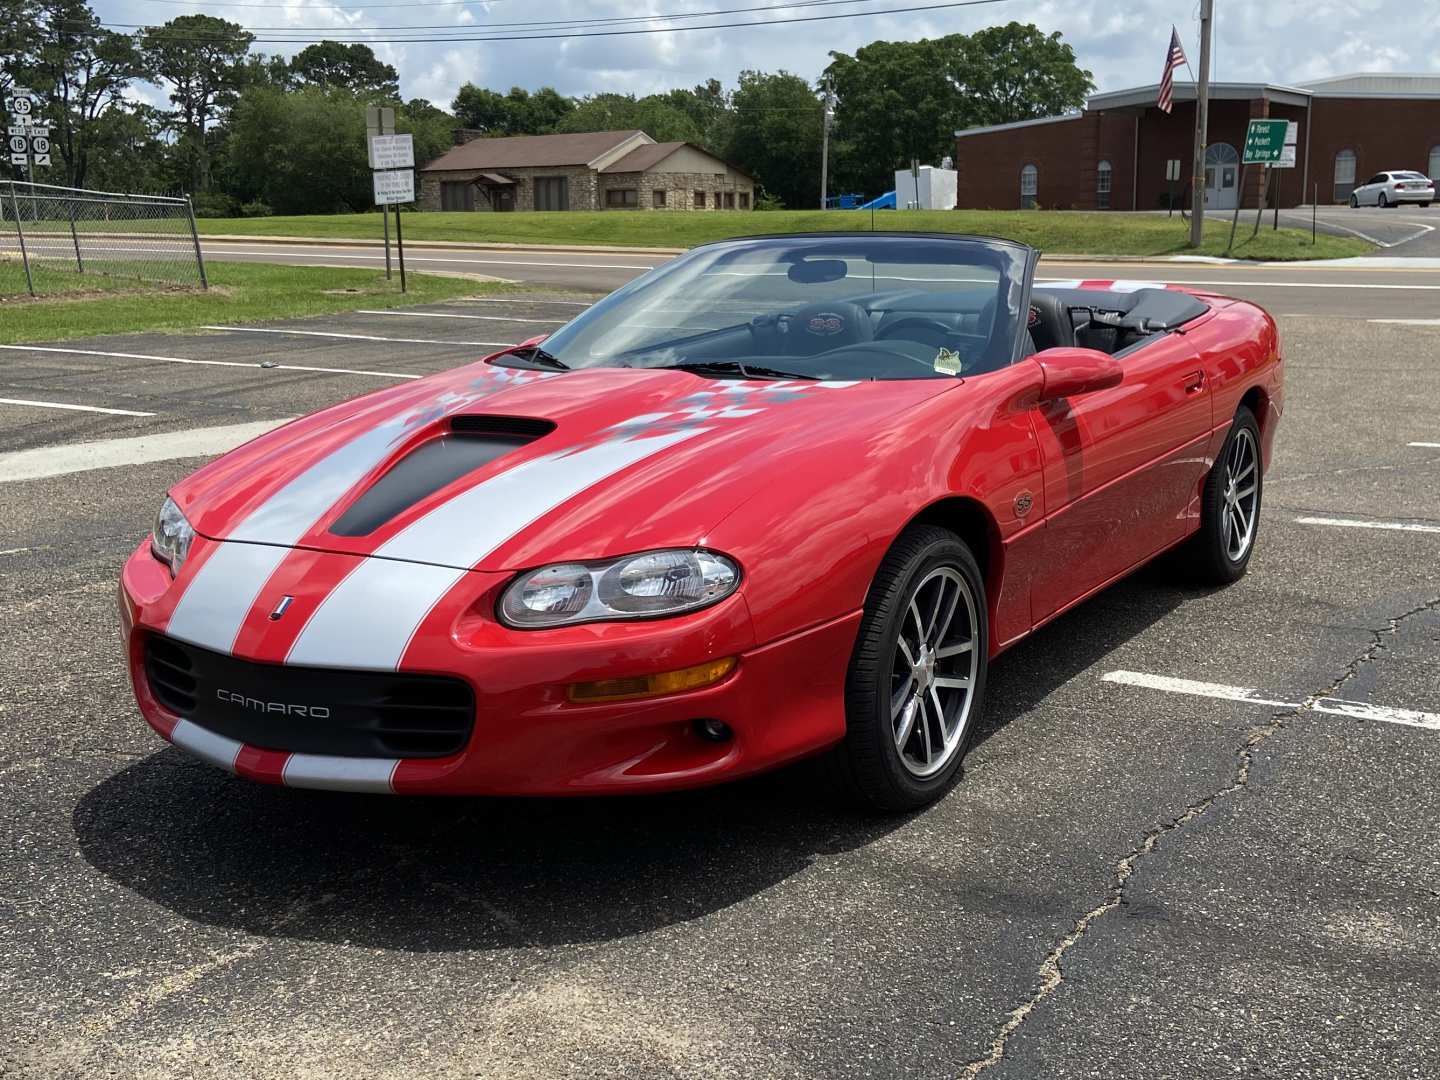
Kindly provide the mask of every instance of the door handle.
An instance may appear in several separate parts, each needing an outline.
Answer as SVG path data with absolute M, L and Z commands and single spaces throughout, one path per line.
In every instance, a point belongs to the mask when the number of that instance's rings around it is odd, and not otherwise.
M 1205 381 L 1205 375 L 1203 371 L 1197 371 L 1189 374 L 1185 377 L 1184 384 L 1184 389 L 1187 394 L 1198 392 L 1203 388 Z

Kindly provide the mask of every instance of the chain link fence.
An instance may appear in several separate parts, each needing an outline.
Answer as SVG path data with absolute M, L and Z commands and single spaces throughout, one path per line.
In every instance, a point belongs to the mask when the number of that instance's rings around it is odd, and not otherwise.
M 208 287 L 190 199 L 100 192 L 17 181 L 0 181 L 0 297 L 27 294 L 34 296 L 116 287 L 116 283 L 142 282 L 163 285 Z

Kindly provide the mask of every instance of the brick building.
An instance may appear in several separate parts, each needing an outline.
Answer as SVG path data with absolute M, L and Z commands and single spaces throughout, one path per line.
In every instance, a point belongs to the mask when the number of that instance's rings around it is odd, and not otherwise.
M 752 208 L 755 183 L 751 177 L 695 145 L 683 142 L 657 142 L 641 130 L 488 138 L 464 131 L 456 137 L 471 137 L 420 169 L 419 207 L 423 210 L 464 210 L 491 211 L 640 209 L 685 211 Z
M 1205 176 L 1207 205 L 1217 209 L 1259 205 L 1264 170 L 1254 167 L 1241 171 L 1240 155 L 1249 118 L 1296 120 L 1298 127 L 1296 168 L 1276 170 L 1280 206 L 1308 203 L 1317 191 L 1320 203 L 1344 203 L 1353 188 L 1381 170 L 1407 169 L 1440 175 L 1440 75 L 1357 74 L 1295 85 L 1221 83 L 1211 84 Z M 1195 120 L 1194 85 L 1176 82 L 1174 110 L 1168 115 L 1155 108 L 1158 85 L 1093 95 L 1078 114 L 956 131 L 957 206 L 965 208 L 1012 208 L 1035 205 L 1050 208 L 1150 210 L 1168 205 L 1167 160 L 1181 161 L 1176 197 L 1187 205 Z

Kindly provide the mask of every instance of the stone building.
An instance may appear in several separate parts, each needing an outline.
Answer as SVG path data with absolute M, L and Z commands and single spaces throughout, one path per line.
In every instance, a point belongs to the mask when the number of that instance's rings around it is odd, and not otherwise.
M 1287 208 L 1318 198 L 1319 203 L 1345 203 L 1352 189 L 1377 172 L 1403 169 L 1440 174 L 1440 75 L 1357 74 L 1292 85 L 1223 82 L 1211 84 L 1205 169 L 1206 205 L 1214 209 L 1257 206 L 1267 179 L 1260 168 L 1240 169 L 1247 121 L 1258 118 L 1286 119 L 1297 123 L 1296 167 L 1274 170 L 1272 194 Z M 1195 114 L 1194 84 L 1176 82 L 1171 114 L 1156 109 L 1157 85 L 1092 95 L 1085 109 L 1074 114 L 956 131 L 957 206 L 964 208 L 1047 208 L 1152 210 L 1167 204 L 1173 189 L 1176 201 L 1188 206 Z M 1172 186 L 1167 177 L 1167 162 L 1179 161 L 1180 180 Z
M 492 211 L 569 210 L 748 210 L 753 208 L 755 179 L 699 147 L 686 142 L 657 142 L 641 130 L 492 138 L 472 137 L 420 169 L 420 210 Z

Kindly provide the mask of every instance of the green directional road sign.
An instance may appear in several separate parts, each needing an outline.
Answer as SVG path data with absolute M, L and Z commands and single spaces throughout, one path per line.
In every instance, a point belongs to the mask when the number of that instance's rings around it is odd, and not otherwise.
M 1257 164 L 1270 165 L 1280 161 L 1283 153 L 1288 125 L 1286 120 L 1258 119 L 1249 120 L 1242 160 L 1242 164 Z

